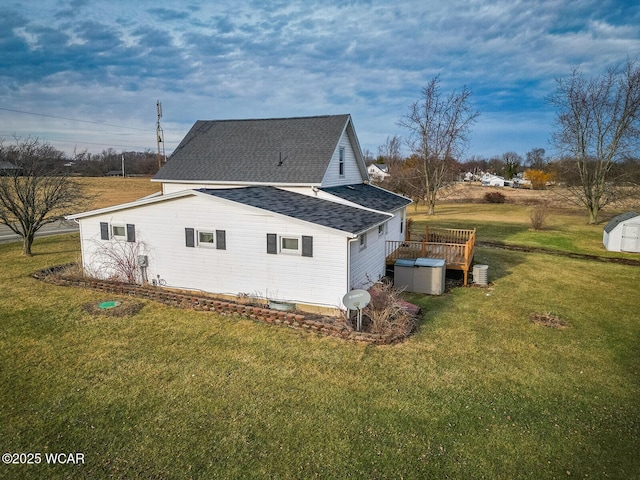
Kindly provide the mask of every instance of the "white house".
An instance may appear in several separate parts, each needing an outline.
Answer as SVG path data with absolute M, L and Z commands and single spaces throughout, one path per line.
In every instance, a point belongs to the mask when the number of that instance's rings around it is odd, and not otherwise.
M 375 181 L 381 181 L 388 177 L 389 177 L 388 166 L 384 164 L 379 164 L 373 163 L 367 167 L 367 171 L 370 178 Z
M 505 178 L 489 173 L 484 173 L 481 178 L 482 186 L 501 187 L 505 187 Z
M 616 216 L 605 225 L 603 235 L 603 243 L 606 250 L 613 251 L 629 252 L 640 253 L 640 214 L 633 212 L 628 212 L 623 214 Z
M 245 295 L 296 304 L 300 307 L 344 308 L 341 298 L 352 288 L 366 288 L 385 274 L 386 240 L 404 240 L 406 209 L 411 200 L 369 184 L 366 168 L 350 115 L 256 120 L 197 121 L 153 181 L 162 182 L 162 193 L 129 203 L 68 216 L 80 224 L 82 260 L 85 271 L 106 279 L 117 273 L 112 256 L 115 251 L 133 258 L 136 279 L 165 287 L 202 291 L 224 295 Z

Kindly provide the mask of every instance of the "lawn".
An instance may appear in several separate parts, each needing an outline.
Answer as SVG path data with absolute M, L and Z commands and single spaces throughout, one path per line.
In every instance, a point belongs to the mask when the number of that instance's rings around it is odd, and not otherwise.
M 609 257 L 628 258 L 638 258 L 637 255 L 606 251 L 602 245 L 604 223 L 589 225 L 583 210 L 572 208 L 553 208 L 549 210 L 547 226 L 542 230 L 536 231 L 531 228 L 530 214 L 535 206 L 513 203 L 497 204 L 475 203 L 444 203 L 436 206 L 436 215 L 427 216 L 425 207 L 421 206 L 417 210 L 409 206 L 409 218 L 414 219 L 410 231 L 415 235 L 424 234 L 425 226 L 448 228 L 477 228 L 477 239 L 481 242 L 493 242 L 538 248 L 539 247 L 553 249 L 571 253 L 579 253 Z M 605 218 L 616 216 L 610 212 Z
M 36 239 L 33 258 L 21 257 L 19 244 L 0 245 L 2 272 L 0 279 L 0 440 L 4 452 L 83 452 L 84 465 L 0 465 L 0 478 L 491 478 L 640 478 L 640 320 L 637 307 L 640 267 L 571 259 L 549 255 L 477 248 L 476 262 L 489 264 L 490 287 L 457 288 L 440 297 L 410 296 L 425 309 L 417 333 L 404 343 L 391 346 L 369 346 L 209 313 L 182 310 L 147 302 L 138 314 L 121 318 L 86 313 L 82 306 L 114 298 L 100 293 L 42 283 L 28 277 L 34 270 L 78 259 L 78 238 L 76 234 Z M 514 205 L 456 205 L 445 206 L 431 222 L 464 228 L 473 220 L 481 238 L 499 237 L 497 215 L 515 225 L 508 241 L 533 242 L 538 232 L 527 232 L 522 211 L 492 210 Z M 558 220 L 546 235 L 562 237 L 576 249 L 595 241 L 581 239 L 584 232 L 578 221 Z M 561 330 L 530 322 L 531 313 L 552 313 L 568 324 Z

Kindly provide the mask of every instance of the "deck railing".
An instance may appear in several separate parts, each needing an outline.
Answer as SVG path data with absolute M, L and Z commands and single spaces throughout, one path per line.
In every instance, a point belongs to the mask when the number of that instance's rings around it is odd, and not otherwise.
M 473 259 L 476 235 L 476 230 L 448 229 L 431 229 L 427 228 L 426 233 L 422 241 L 386 241 L 386 257 L 387 265 L 394 264 L 397 259 L 433 258 L 444 259 L 448 268 L 464 271 L 464 283 L 467 284 L 468 272 Z
M 387 263 L 395 263 L 397 259 L 434 258 L 445 259 L 448 265 L 465 263 L 466 253 L 468 250 L 465 244 L 431 242 L 421 241 L 386 241 L 386 250 Z

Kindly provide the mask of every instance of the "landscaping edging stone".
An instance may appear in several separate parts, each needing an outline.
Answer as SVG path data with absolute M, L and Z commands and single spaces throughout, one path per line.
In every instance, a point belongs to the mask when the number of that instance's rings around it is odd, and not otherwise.
M 383 335 L 355 331 L 344 321 L 334 317 L 308 314 L 301 312 L 286 312 L 253 305 L 247 305 L 220 299 L 196 292 L 177 290 L 168 290 L 158 287 L 86 278 L 78 278 L 63 275 L 68 269 L 77 267 L 77 263 L 70 263 L 39 270 L 31 275 L 35 279 L 59 286 L 65 286 L 85 288 L 121 295 L 132 296 L 151 300 L 174 307 L 202 311 L 211 311 L 221 315 L 234 315 L 278 326 L 285 326 L 327 336 L 382 345 L 396 343 L 405 339 L 396 335 Z

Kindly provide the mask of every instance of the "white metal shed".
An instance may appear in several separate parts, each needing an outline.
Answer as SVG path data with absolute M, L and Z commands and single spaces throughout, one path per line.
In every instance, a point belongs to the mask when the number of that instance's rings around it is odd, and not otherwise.
M 640 215 L 636 212 L 628 212 L 615 217 L 608 222 L 604 228 L 603 239 L 603 243 L 606 250 L 613 251 L 640 253 Z

